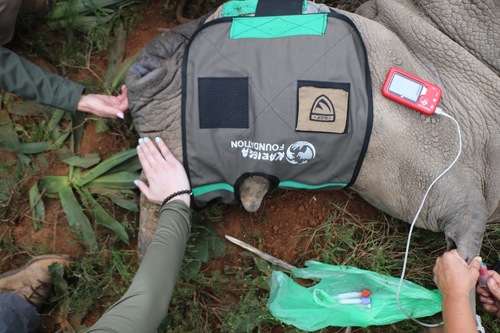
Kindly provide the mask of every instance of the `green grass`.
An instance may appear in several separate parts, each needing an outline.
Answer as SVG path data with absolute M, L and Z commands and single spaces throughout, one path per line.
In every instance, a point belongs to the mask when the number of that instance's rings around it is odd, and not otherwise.
M 86 256 L 78 260 L 79 261 L 67 269 L 63 280 L 68 284 L 59 289 L 55 281 L 55 292 L 43 309 L 42 315 L 51 316 L 52 320 L 56 320 L 72 327 L 75 331 L 87 326 L 86 321 L 90 318 L 101 315 L 96 310 L 106 309 L 117 300 L 116 296 L 124 294 L 136 271 L 136 251 L 124 251 L 112 245 L 110 248 L 101 250 L 98 256 Z
M 383 274 L 397 276 L 401 275 L 401 264 L 403 260 L 409 226 L 405 223 L 397 220 L 381 212 L 378 219 L 372 220 L 364 220 L 334 203 L 330 203 L 331 215 L 327 221 L 314 229 L 305 230 L 303 237 L 308 237 L 310 243 L 317 255 L 315 259 L 322 262 L 337 265 L 349 265 Z M 427 268 L 434 266 L 433 258 L 445 250 L 444 240 L 442 233 L 436 233 L 421 229 L 416 229 L 412 236 L 410 249 L 411 253 L 409 257 L 407 276 L 415 276 L 417 283 L 430 279 L 432 272 Z
M 41 165 L 43 170 L 43 165 L 45 161 L 43 157 L 35 158 L 37 157 L 31 158 L 22 154 L 14 155 L 13 153 L 14 158 L 3 161 L 0 162 L 0 221 L 8 220 L 12 221 L 18 219 L 22 213 L 30 213 L 19 211 L 17 203 L 25 199 L 27 192 L 26 188 L 32 180 L 35 175 L 41 171 L 40 166 Z M 42 160 L 43 160 L 40 164 L 36 162 Z
M 167 318 L 159 332 L 251 332 L 255 329 L 269 328 L 279 323 L 266 311 L 267 291 L 262 284 L 262 277 L 257 269 L 250 267 L 236 267 L 228 268 L 223 272 L 216 270 L 208 274 L 199 271 L 190 281 L 178 280 Z
M 137 13 L 148 1 L 131 1 L 121 0 L 109 1 L 101 0 L 85 1 L 96 6 L 91 10 L 92 6 L 80 7 L 83 1 L 52 0 L 54 10 L 46 17 L 19 16 L 16 31 L 23 41 L 25 48 L 24 53 L 33 56 L 40 56 L 47 60 L 64 72 L 73 68 L 90 67 L 88 60 L 90 54 L 105 54 L 109 49 L 110 44 L 118 37 L 116 27 L 122 25 L 126 31 L 130 31 L 140 17 Z M 62 10 L 66 3 L 70 3 L 69 10 Z M 52 52 L 55 48 L 59 52 Z M 72 6 L 76 10 L 71 10 Z
M 282 324 L 271 316 L 266 309 L 269 295 L 269 279 L 271 272 L 269 268 L 263 269 L 262 263 L 251 255 L 246 254 L 242 264 L 238 267 L 223 265 L 222 271 L 215 269 L 216 261 L 210 260 L 188 281 L 180 278 L 175 290 L 168 317 L 158 332 L 270 332 L 280 327 L 281 332 L 301 332 L 296 328 Z M 386 215 L 381 213 L 376 219 L 370 220 L 363 219 L 332 202 L 330 206 L 330 216 L 316 227 L 304 230 L 300 237 L 309 238 L 312 250 L 308 251 L 306 260 L 313 259 L 334 265 L 349 265 L 400 278 L 409 225 Z M 436 259 L 445 249 L 443 234 L 416 228 L 412 237 L 405 278 L 429 289 L 436 289 L 431 271 Z M 499 253 L 500 241 L 499 225 L 488 225 L 481 254 L 487 262 L 494 262 Z M 397 323 L 385 326 L 353 329 L 353 332 L 394 332 L 413 333 L 420 332 L 421 327 L 412 321 L 405 320 Z M 478 310 L 487 332 L 498 332 L 500 320 L 493 315 L 485 312 L 478 306 Z M 343 328 L 329 327 L 317 332 L 345 332 Z M 433 323 L 441 319 L 437 318 L 422 318 L 422 322 Z

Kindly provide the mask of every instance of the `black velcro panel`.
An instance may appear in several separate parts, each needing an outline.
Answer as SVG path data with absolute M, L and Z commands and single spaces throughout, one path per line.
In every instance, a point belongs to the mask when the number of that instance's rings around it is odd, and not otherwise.
M 248 128 L 249 122 L 248 78 L 244 77 L 234 78 L 209 77 L 205 78 L 198 78 L 200 128 Z
M 297 15 L 302 14 L 302 7 L 305 1 L 301 0 L 259 0 L 256 9 L 255 16 L 269 16 L 292 15 Z

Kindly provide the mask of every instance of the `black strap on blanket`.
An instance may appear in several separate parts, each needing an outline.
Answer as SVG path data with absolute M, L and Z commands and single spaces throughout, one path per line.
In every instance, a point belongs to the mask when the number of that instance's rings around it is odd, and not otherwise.
M 302 0 L 259 0 L 256 9 L 255 16 L 269 16 L 292 15 L 297 15 L 302 14 L 302 8 L 304 1 Z

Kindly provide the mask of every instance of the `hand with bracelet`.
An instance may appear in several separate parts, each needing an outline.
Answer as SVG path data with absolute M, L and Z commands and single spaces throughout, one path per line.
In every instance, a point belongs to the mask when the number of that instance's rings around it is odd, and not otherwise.
M 123 333 L 155 333 L 165 317 L 171 300 L 185 252 L 186 245 L 189 238 L 191 217 L 190 202 L 190 188 L 188 178 L 183 165 L 174 157 L 165 144 L 160 138 L 155 138 L 154 142 L 148 138 L 140 138 L 138 148 L 138 156 L 147 180 L 141 181 L 136 179 L 135 183 L 150 202 L 161 204 L 166 201 L 161 207 L 159 217 L 154 235 L 130 286 L 125 294 L 113 305 L 106 312 L 86 333 L 118 332 Z
M 183 166 L 172 154 L 161 138 L 158 137 L 154 139 L 159 147 L 157 148 L 150 138 L 143 138 L 139 139 L 138 152 L 138 156 L 149 185 L 139 179 L 135 181 L 136 184 L 149 201 L 162 205 L 169 201 L 176 200 L 183 200 L 189 207 L 190 203 L 190 187 L 186 172 Z

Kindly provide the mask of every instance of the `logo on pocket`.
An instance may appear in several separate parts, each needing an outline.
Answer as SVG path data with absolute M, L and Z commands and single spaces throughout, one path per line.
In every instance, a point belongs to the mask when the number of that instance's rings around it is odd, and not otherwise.
M 312 121 L 327 122 L 335 122 L 335 108 L 332 102 L 326 95 L 322 94 L 316 98 L 314 102 L 310 111 L 309 119 Z
M 298 141 L 291 144 L 288 148 L 286 152 L 286 158 L 288 162 L 295 165 L 299 164 L 305 164 L 316 156 L 316 150 L 314 146 L 310 142 L 304 141 Z
M 342 87 L 338 88 L 326 88 L 304 85 L 298 88 L 297 122 L 296 131 L 303 131 L 329 133 L 336 133 L 340 134 L 345 132 L 347 123 L 349 91 Z

